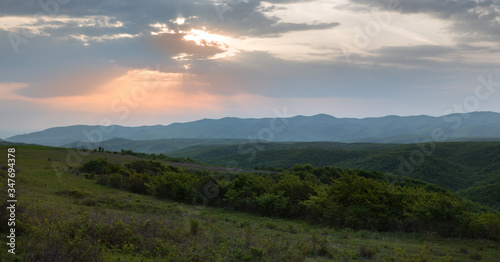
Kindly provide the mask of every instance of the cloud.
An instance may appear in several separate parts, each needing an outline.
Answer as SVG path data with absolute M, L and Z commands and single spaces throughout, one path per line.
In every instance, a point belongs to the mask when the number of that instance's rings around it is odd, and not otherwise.
M 296 31 L 319 30 L 329 29 L 340 25 L 340 23 L 334 22 L 332 23 L 309 24 L 301 23 L 276 23 L 269 27 L 261 28 L 250 29 L 248 34 L 252 36 L 259 36 L 264 37 L 274 36 L 276 37 L 284 33 Z
M 394 56 L 389 57 L 382 54 L 378 57 L 366 58 L 358 58 L 365 63 L 356 63 L 348 64 L 336 61 L 294 61 L 279 59 L 266 52 L 241 52 L 231 59 L 218 61 L 202 61 L 193 66 L 191 70 L 197 81 L 206 84 L 198 86 L 184 86 L 185 92 L 197 92 L 201 90 L 210 93 L 228 96 L 245 93 L 275 98 L 315 98 L 326 97 L 349 98 L 374 98 L 397 99 L 402 96 L 410 96 L 416 99 L 426 99 L 430 90 L 424 88 L 433 88 L 435 93 L 453 86 L 457 88 L 464 88 L 473 87 L 477 78 L 477 72 L 469 72 L 467 68 L 456 69 L 427 61 L 421 61 L 421 66 L 408 68 L 401 66 L 401 62 L 390 63 L 390 59 L 398 59 Z
M 409 68 L 433 68 L 437 70 L 445 68 L 448 69 L 456 69 L 464 66 L 464 58 L 460 54 L 460 48 L 443 46 L 427 45 L 419 45 L 415 46 L 385 46 L 371 51 L 370 54 L 365 56 L 355 55 L 350 58 L 355 62 L 370 62 L 375 64 L 384 65 L 397 66 Z
M 455 49 L 450 47 L 442 46 L 422 45 L 417 46 L 386 46 L 373 51 L 376 53 L 383 55 L 406 57 L 418 58 L 423 57 L 431 58 L 432 57 L 437 57 L 448 54 L 455 51 Z
M 0 30 L 0 61 L 0 79 L 4 82 L 29 82 L 46 81 L 47 78 L 57 78 L 69 71 L 75 72 L 87 68 L 123 67 L 128 68 L 154 68 L 159 65 L 164 68 L 177 66 L 177 62 L 167 56 L 159 50 L 152 48 L 149 31 L 147 37 L 125 38 L 108 39 L 85 46 L 83 41 L 73 38 L 63 39 L 47 36 L 38 36 L 31 38 L 26 38 L 26 42 L 18 44 L 19 52 L 15 53 L 8 38 L 9 31 Z
M 304 23 L 296 23 L 282 22 L 280 18 L 275 16 L 268 16 L 264 13 L 274 10 L 275 6 L 263 7 L 262 2 L 277 4 L 288 4 L 308 1 L 250 1 L 246 2 L 238 1 L 232 5 L 225 5 L 225 8 L 219 6 L 218 16 L 220 21 L 214 21 L 213 25 L 223 33 L 228 34 L 234 37 L 243 37 L 247 36 L 258 37 L 277 37 L 285 33 L 297 31 L 317 30 L 328 29 L 338 26 L 339 22 L 310 24 Z
M 448 0 L 444 1 L 426 0 L 401 0 L 395 1 L 375 0 L 351 0 L 351 2 L 361 4 L 383 8 L 390 8 L 393 10 L 397 10 L 404 13 L 433 13 L 443 18 L 448 18 L 457 13 L 462 13 L 474 8 L 488 6 L 494 2 L 490 1 L 477 2 L 472 0 Z
M 452 99 L 463 100 L 477 84 L 477 77 L 484 72 L 493 72 L 495 81 L 500 74 L 498 61 L 494 58 L 499 54 L 498 3 L 491 1 L 420 1 L 402 0 L 389 25 L 381 27 L 380 35 L 370 35 L 371 44 L 365 48 L 351 48 L 358 29 L 364 30 L 378 20 L 375 16 L 387 8 L 387 1 L 350 0 L 342 1 L 290 1 L 170 0 L 121 1 L 105 0 L 70 1 L 59 5 L 53 16 L 34 14 L 47 11 L 35 1 L 4 0 L 0 4 L 0 78 L 3 83 L 17 83 L 1 92 L 2 97 L 31 103 L 29 110 L 46 119 L 52 117 L 64 119 L 64 123 L 79 122 L 66 115 L 72 113 L 90 122 L 104 114 L 117 118 L 110 105 L 142 84 L 138 72 L 150 71 L 158 67 L 168 80 L 157 90 L 148 94 L 151 99 L 131 109 L 130 123 L 141 123 L 141 115 L 155 115 L 156 125 L 164 116 L 181 121 L 184 116 L 193 120 L 211 115 L 223 116 L 235 113 L 251 117 L 254 112 L 264 112 L 258 106 L 270 107 L 285 103 L 299 114 L 318 104 L 316 113 L 326 112 L 332 108 L 354 110 L 360 115 L 372 115 L 377 105 L 388 113 L 414 112 L 453 103 Z M 10 31 L 25 37 L 16 54 L 7 37 Z M 343 44 L 353 52 L 347 62 L 341 48 Z M 217 3 L 229 8 L 221 15 Z M 23 36 L 23 28 L 35 36 Z M 9 26 L 3 22 L 18 19 Z M 177 18 L 185 18 L 184 23 L 177 23 Z
M 351 0 L 351 2 L 379 8 L 383 10 L 388 9 L 405 14 L 428 14 L 434 17 L 452 22 L 449 28 L 450 33 L 456 34 L 457 39 L 466 42 L 472 40 L 479 40 L 496 41 L 500 40 L 500 22 L 498 18 L 500 14 L 500 4 L 498 1 L 486 0 L 472 1 L 474 0 L 449 0 L 445 1 L 425 0 L 400 0 L 396 1 L 370 0 Z M 388 7 L 389 3 L 392 3 L 392 8 Z
M 206 59 L 217 55 L 226 52 L 228 47 L 223 43 L 214 40 L 204 39 L 195 39 L 196 30 L 187 31 L 162 33 L 156 33 L 156 35 L 148 36 L 149 40 L 157 49 L 170 56 L 176 56 L 174 55 L 184 54 L 190 59 Z M 189 40 L 191 36 L 193 39 Z
M 34 81 L 51 72 L 79 66 L 73 62 L 103 66 L 117 66 L 142 68 L 156 66 L 186 68 L 187 64 L 179 64 L 175 57 L 183 56 L 191 60 L 224 57 L 237 51 L 235 47 L 222 42 L 206 41 L 200 44 L 185 38 L 190 30 L 202 30 L 215 34 L 237 38 L 278 37 L 287 32 L 328 29 L 338 26 L 338 22 L 308 24 L 283 22 L 277 17 L 266 17 L 261 1 L 227 2 L 233 5 L 232 10 L 224 13 L 225 20 L 218 16 L 216 2 L 207 0 L 203 1 L 187 0 L 164 1 L 148 0 L 139 2 L 130 0 L 122 1 L 66 1 L 51 1 L 55 6 L 44 6 L 36 2 L 30 2 L 6 0 L 2 2 L 4 8 L 0 8 L 0 17 L 14 17 L 26 21 L 16 26 L 0 28 L 0 47 L 7 52 L 0 54 L 0 60 L 7 62 L 0 66 L 0 78 L 9 81 Z M 166 24 L 166 26 L 184 32 L 174 35 L 151 36 L 151 25 L 157 23 Z M 9 33 L 14 33 L 21 39 L 12 47 L 8 38 Z M 187 19 L 183 25 L 173 23 L 180 17 Z M 28 63 L 33 65 L 20 73 L 19 68 Z M 273 3 L 294 3 L 302 1 L 269 1 Z M 33 34 L 28 37 L 23 35 L 24 31 Z
M 237 37 L 251 36 L 255 37 L 266 36 L 278 36 L 283 33 L 306 30 L 327 29 L 337 26 L 339 22 L 311 24 L 303 23 L 290 23 L 282 22 L 279 17 L 267 16 L 266 13 L 274 8 L 273 4 L 289 4 L 314 1 L 216 1 L 177 0 L 167 1 L 146 0 L 142 1 L 114 1 L 108 0 L 70 1 L 66 4 L 59 4 L 48 9 L 37 2 L 5 0 L 0 11 L 0 16 L 33 16 L 37 13 L 54 15 L 58 17 L 82 18 L 89 17 L 108 17 L 110 22 L 119 22 L 123 25 L 118 28 L 107 28 L 106 33 L 95 29 L 104 27 L 107 23 L 101 23 L 92 28 L 77 28 L 69 24 L 67 29 L 59 28 L 60 33 L 73 29 L 74 34 L 80 34 L 88 36 L 97 35 L 111 35 L 124 34 L 133 35 L 142 34 L 148 30 L 151 23 L 166 22 L 181 17 L 194 17 L 198 18 L 190 21 L 191 25 L 198 28 L 209 25 L 214 32 Z M 453 32 L 459 34 L 458 37 L 493 41 L 500 38 L 500 26 L 497 18 L 500 11 L 500 5 L 495 1 L 488 0 L 478 1 L 467 0 L 445 1 L 423 0 L 402 0 L 396 1 L 374 0 L 351 0 L 355 5 L 340 5 L 345 9 L 360 11 L 360 5 L 378 8 L 385 10 L 390 3 L 397 3 L 395 11 L 405 14 L 413 14 L 422 13 L 453 22 L 449 29 Z M 51 33 L 58 34 L 54 28 Z

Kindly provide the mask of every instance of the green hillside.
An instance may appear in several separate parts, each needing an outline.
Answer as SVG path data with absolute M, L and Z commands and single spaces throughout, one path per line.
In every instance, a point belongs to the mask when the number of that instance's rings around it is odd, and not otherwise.
M 460 192 L 481 203 L 498 208 L 500 200 L 495 194 L 482 194 L 482 196 L 476 196 L 486 185 L 489 191 L 500 191 L 499 183 L 490 183 L 484 182 L 498 177 L 498 170 L 500 170 L 500 142 L 455 142 L 401 145 L 389 144 L 360 144 L 318 143 L 272 143 L 244 144 L 228 146 L 213 146 L 209 147 L 197 146 L 190 147 L 171 153 L 171 155 L 187 157 L 210 164 L 223 166 L 227 165 L 248 168 L 262 167 L 281 168 L 290 168 L 297 164 L 311 164 L 316 167 L 325 166 L 333 166 L 345 168 L 363 169 L 369 171 L 378 171 L 406 176 L 422 180 L 442 186 L 454 192 Z
M 179 150 L 189 146 L 223 145 L 230 144 L 237 144 L 245 141 L 241 139 L 220 139 L 198 138 L 177 138 L 167 139 L 145 140 L 135 140 L 120 138 L 115 138 L 96 143 L 91 143 L 87 141 L 71 143 L 63 146 L 70 148 L 77 148 L 94 149 L 101 147 L 108 151 L 112 151 L 131 150 L 135 152 L 140 152 L 152 154 L 166 153 Z
M 378 172 L 360 172 L 332 168 L 314 169 L 309 166 L 296 166 L 295 170 L 282 174 L 230 174 L 191 170 L 128 155 L 99 152 L 84 152 L 77 157 L 72 150 L 30 146 L 15 146 L 15 162 L 16 218 L 16 255 L 7 253 L 6 238 L 2 238 L 1 261 L 100 261 L 383 261 L 493 261 L 500 256 L 500 246 L 497 238 L 499 228 L 497 215 L 473 213 L 470 204 L 451 194 L 413 184 L 412 180 L 387 183 L 388 177 Z M 7 182 L 7 174 L 13 172 L 6 167 L 8 146 L 0 146 L 2 153 L 0 172 L 2 192 L 12 187 Z M 1 200 L 0 219 L 5 222 L 8 216 L 4 194 Z M 315 179 L 315 169 L 334 180 L 325 184 Z M 1 235 L 9 235 L 7 223 L 1 223 L 0 230 Z M 397 227 L 387 227 L 398 221 Z M 323 208 L 324 201 L 332 202 Z M 437 218 L 446 213 L 443 221 Z

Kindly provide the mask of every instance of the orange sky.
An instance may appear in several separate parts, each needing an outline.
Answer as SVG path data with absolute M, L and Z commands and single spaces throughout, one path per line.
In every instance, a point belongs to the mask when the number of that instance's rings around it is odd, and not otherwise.
M 101 119 L 110 118 L 116 124 L 129 126 L 167 124 L 207 118 L 236 117 L 274 117 L 273 109 L 287 107 L 290 115 L 311 115 L 324 113 L 339 117 L 369 117 L 389 115 L 442 115 L 453 111 L 475 94 L 475 88 L 489 78 L 496 89 L 500 77 L 500 34 L 500 5 L 493 1 L 466 4 L 453 1 L 422 1 L 314 0 L 250 1 L 174 0 L 164 1 L 146 0 L 142 1 L 125 0 L 121 1 L 75 1 L 50 13 L 34 1 L 13 1 L 0 11 L 0 102 L 0 111 L 12 113 L 0 115 L 0 122 L 9 124 L 0 131 L 0 138 L 23 132 L 75 124 L 98 124 Z M 480 111 L 500 111 L 500 95 L 496 92 L 473 109 Z

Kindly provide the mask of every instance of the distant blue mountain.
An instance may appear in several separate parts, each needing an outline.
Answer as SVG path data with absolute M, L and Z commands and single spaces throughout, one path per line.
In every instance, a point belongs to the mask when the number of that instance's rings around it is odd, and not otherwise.
M 274 141 L 333 141 L 342 142 L 409 143 L 420 142 L 434 138 L 439 138 L 443 141 L 459 141 L 500 140 L 500 114 L 492 112 L 474 112 L 466 114 L 454 114 L 438 117 L 422 115 L 418 116 L 389 116 L 358 119 L 354 118 L 338 118 L 324 114 L 309 116 L 298 116 L 280 119 L 276 118 L 245 119 L 230 117 L 219 119 L 206 119 L 184 123 L 174 123 L 166 126 L 162 125 L 133 127 L 115 126 L 87 126 L 83 125 L 51 128 L 43 131 L 14 136 L 5 140 L 13 142 L 32 143 L 51 146 L 61 146 L 82 141 L 98 142 L 115 138 L 120 138 L 134 140 L 149 140 L 179 138 L 218 139 L 252 139 Z

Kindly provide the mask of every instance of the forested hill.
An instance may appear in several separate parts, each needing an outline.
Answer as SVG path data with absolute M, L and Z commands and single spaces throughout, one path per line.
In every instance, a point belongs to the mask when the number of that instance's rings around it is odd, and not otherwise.
M 345 168 L 363 169 L 369 171 L 378 171 L 406 176 L 437 184 L 468 198 L 496 208 L 500 208 L 500 142 L 456 142 L 396 145 L 382 144 L 356 144 L 324 143 L 317 142 L 313 143 L 265 143 L 213 146 L 209 147 L 199 146 L 188 147 L 169 154 L 180 157 L 187 157 L 210 164 L 225 166 L 235 166 L 245 168 L 267 167 L 276 168 L 290 168 L 297 164 L 310 164 L 317 167 L 326 166 L 333 166 Z
M 14 136 L 6 139 L 13 142 L 32 143 L 51 146 L 60 146 L 81 141 L 102 141 L 114 138 L 122 138 L 136 140 L 149 140 L 175 138 L 193 138 L 246 139 L 250 137 L 260 140 L 279 141 L 332 141 L 343 142 L 410 143 L 431 139 L 433 134 L 437 130 L 446 135 L 441 140 L 464 141 L 470 141 L 500 139 L 500 114 L 491 112 L 475 112 L 466 114 L 454 114 L 440 117 L 424 116 L 389 116 L 358 119 L 352 118 L 338 118 L 324 114 L 309 116 L 297 116 L 285 118 L 277 118 L 245 119 L 230 117 L 219 119 L 206 119 L 185 123 L 174 123 L 167 126 L 162 125 L 134 127 L 112 126 L 107 127 L 99 126 L 80 126 L 57 127 L 34 133 Z

